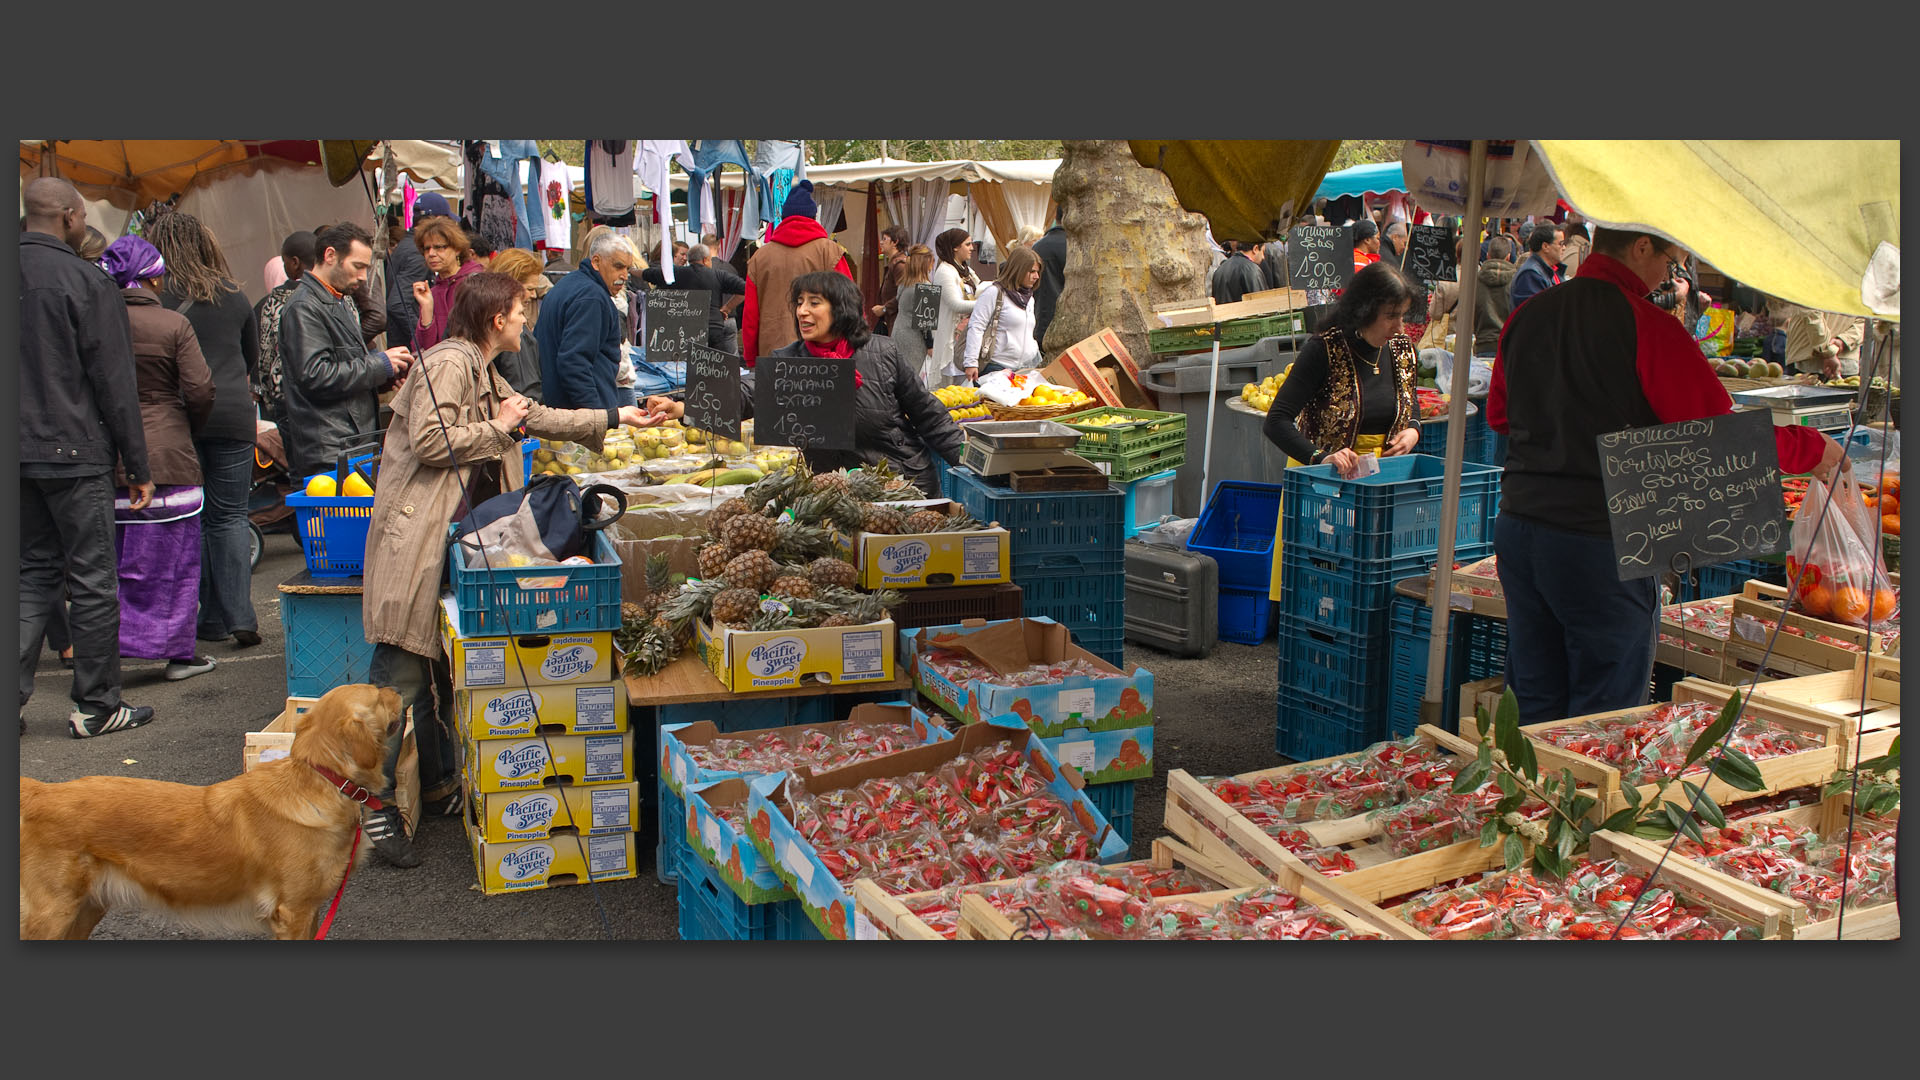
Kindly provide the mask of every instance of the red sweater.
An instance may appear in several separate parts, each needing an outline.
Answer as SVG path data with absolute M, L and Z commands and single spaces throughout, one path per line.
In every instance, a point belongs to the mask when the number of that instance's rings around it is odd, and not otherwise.
M 1503 480 L 1502 511 L 1576 531 L 1608 533 L 1593 436 L 1609 430 L 1725 415 L 1733 412 L 1731 399 L 1687 331 L 1670 315 L 1644 299 L 1644 285 L 1622 262 L 1597 253 L 1587 256 L 1573 280 L 1534 297 L 1512 313 L 1502 330 L 1487 407 L 1488 427 L 1511 437 L 1507 472 Z M 1823 438 L 1810 428 L 1777 426 L 1776 443 L 1783 472 L 1806 473 L 1820 461 Z

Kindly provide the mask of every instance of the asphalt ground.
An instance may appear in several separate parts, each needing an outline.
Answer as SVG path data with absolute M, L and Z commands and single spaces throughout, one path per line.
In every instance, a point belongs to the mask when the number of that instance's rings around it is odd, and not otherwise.
M 140 729 L 92 739 L 71 739 L 66 724 L 70 675 L 50 649 L 43 652 L 20 744 L 21 774 L 51 783 L 91 775 L 117 775 L 205 785 L 239 774 L 245 733 L 262 727 L 285 707 L 286 664 L 277 585 L 305 568 L 292 536 L 269 535 L 266 553 L 253 577 L 253 598 L 263 641 L 245 650 L 229 642 L 200 644 L 219 664 L 211 673 L 167 683 L 162 662 L 128 661 L 124 667 L 124 700 L 154 707 L 156 719 Z M 423 818 L 415 843 L 423 865 L 401 871 L 370 857 L 350 878 L 329 937 L 345 940 L 677 940 L 677 890 L 656 880 L 653 863 L 653 799 L 648 791 L 638 878 L 495 896 L 480 894 L 464 829 L 457 818 Z M 1155 673 L 1155 776 L 1137 783 L 1132 852 L 1143 858 L 1162 828 L 1166 772 L 1177 766 L 1197 775 L 1237 773 L 1284 763 L 1274 750 L 1276 645 L 1246 646 L 1222 642 L 1207 659 L 1180 659 L 1147 647 L 1127 646 L 1126 660 Z M 94 931 L 94 938 L 136 940 L 202 939 L 210 936 L 141 913 L 111 912 Z

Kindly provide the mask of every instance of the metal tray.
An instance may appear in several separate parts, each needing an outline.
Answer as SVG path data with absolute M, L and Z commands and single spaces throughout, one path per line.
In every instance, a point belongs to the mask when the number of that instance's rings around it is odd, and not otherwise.
M 1077 445 L 1082 435 L 1080 431 L 1052 420 L 978 422 L 967 425 L 964 430 L 969 441 L 978 443 L 992 450 L 1014 450 L 1069 449 Z
M 1778 410 L 1791 410 L 1841 404 L 1851 401 L 1854 396 L 1853 390 L 1799 385 L 1790 385 L 1734 392 L 1730 395 L 1736 403 Z

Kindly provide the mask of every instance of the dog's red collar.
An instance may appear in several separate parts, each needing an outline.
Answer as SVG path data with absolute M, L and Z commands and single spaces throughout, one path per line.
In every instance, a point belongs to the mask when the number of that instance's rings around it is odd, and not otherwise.
M 311 767 L 338 789 L 341 793 L 354 802 L 362 804 L 375 811 L 381 810 L 384 806 L 383 801 L 371 792 L 350 780 L 321 765 L 310 763 Z

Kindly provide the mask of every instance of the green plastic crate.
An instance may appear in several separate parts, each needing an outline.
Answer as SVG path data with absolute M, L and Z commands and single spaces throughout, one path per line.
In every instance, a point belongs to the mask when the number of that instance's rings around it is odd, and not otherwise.
M 1074 452 L 1090 461 L 1109 464 L 1109 475 L 1115 482 L 1127 482 L 1183 465 L 1186 440 L 1187 418 L 1185 414 L 1125 408 L 1094 408 L 1056 418 L 1082 434 Z M 1076 418 L 1084 419 L 1115 414 L 1133 418 L 1135 422 L 1121 425 L 1099 426 L 1075 422 Z
M 1106 466 L 1109 478 L 1114 483 L 1123 484 L 1178 468 L 1186 463 L 1184 445 L 1147 451 L 1127 457 L 1115 457 L 1106 455 L 1079 453 L 1097 466 Z
M 1303 332 L 1304 313 L 1298 310 L 1232 320 L 1219 324 L 1221 348 L 1231 348 L 1249 345 L 1269 336 Z M 1210 349 L 1214 343 L 1214 323 L 1200 325 L 1151 329 L 1149 333 L 1150 351 L 1155 354 L 1182 353 Z

